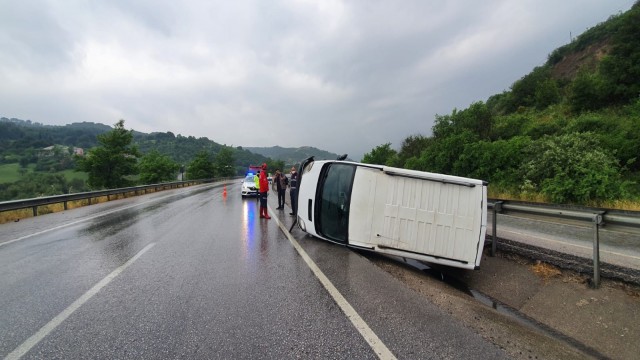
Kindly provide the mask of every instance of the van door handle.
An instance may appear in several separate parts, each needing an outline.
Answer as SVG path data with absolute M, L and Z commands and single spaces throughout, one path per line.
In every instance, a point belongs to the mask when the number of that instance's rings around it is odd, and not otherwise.
M 309 199 L 308 202 L 308 219 L 311 223 L 312 221 L 312 199 Z

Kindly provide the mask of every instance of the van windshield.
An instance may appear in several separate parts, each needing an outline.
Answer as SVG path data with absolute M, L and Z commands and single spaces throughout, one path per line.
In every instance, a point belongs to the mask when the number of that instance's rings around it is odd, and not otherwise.
M 324 177 L 320 186 L 320 200 L 317 204 L 317 226 L 316 230 L 324 236 L 332 240 L 340 242 L 347 242 L 348 236 L 349 210 L 352 186 L 356 167 L 350 164 L 336 163 L 332 163 L 324 170 Z

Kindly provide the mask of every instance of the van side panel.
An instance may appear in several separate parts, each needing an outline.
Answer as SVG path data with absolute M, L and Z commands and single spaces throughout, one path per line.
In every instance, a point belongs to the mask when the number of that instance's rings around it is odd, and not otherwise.
M 486 215 L 483 209 L 484 185 L 477 185 L 472 187 L 400 176 L 391 176 L 375 170 L 362 171 L 358 169 L 355 182 L 359 187 L 353 191 L 366 191 L 367 195 L 361 194 L 352 194 L 352 200 L 368 198 L 350 209 L 355 216 L 350 216 L 350 242 L 359 245 L 369 244 L 384 249 L 398 250 L 427 255 L 434 258 L 442 258 L 466 263 L 466 267 L 473 268 L 479 258 L 478 254 L 486 225 Z M 360 180 L 370 185 L 362 186 Z M 370 228 L 365 230 L 367 223 Z

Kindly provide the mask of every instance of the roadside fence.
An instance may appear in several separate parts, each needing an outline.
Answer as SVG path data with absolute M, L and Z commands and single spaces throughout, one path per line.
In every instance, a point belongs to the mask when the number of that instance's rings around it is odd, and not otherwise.
M 69 194 L 49 196 L 0 202 L 0 212 L 13 211 L 31 208 L 33 216 L 39 216 L 39 207 L 57 204 L 63 204 L 64 210 L 68 210 L 68 202 L 86 200 L 90 206 L 92 203 L 92 199 L 96 199 L 107 196 L 107 201 L 110 201 L 112 196 L 117 196 L 130 194 L 134 193 L 134 196 L 146 194 L 150 191 L 155 192 L 164 190 L 180 188 L 205 183 L 227 180 L 232 178 L 219 178 L 215 179 L 206 179 L 172 182 L 121 188 Z
M 593 286 L 597 289 L 600 285 L 600 230 L 605 224 L 623 227 L 635 232 L 640 231 L 640 212 L 570 206 L 532 203 L 494 199 L 489 199 L 488 204 L 488 209 L 491 209 L 493 214 L 491 256 L 495 256 L 498 244 L 497 231 L 497 222 L 498 214 L 505 214 L 514 213 L 529 214 L 551 218 L 560 219 L 568 219 L 577 220 L 584 223 L 585 227 L 591 225 L 593 229 Z

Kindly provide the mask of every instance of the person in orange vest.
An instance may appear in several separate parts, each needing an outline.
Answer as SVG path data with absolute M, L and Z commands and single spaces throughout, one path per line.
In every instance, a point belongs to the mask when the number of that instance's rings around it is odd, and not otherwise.
M 256 202 L 259 203 L 260 199 L 260 180 L 259 182 L 260 176 L 259 178 L 260 171 L 258 171 L 254 176 L 254 182 L 256 190 Z
M 260 213 L 260 217 L 262 218 L 271 219 L 268 213 L 267 204 L 267 199 L 269 188 L 269 183 L 267 177 L 267 167 L 266 163 L 263 163 L 259 178 Z

